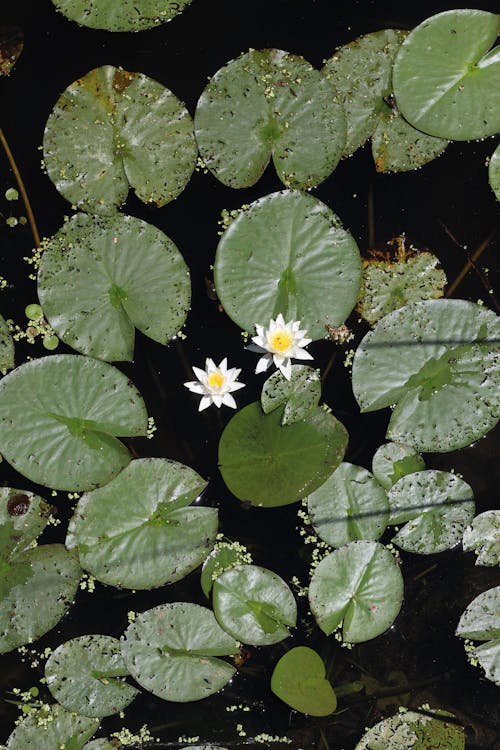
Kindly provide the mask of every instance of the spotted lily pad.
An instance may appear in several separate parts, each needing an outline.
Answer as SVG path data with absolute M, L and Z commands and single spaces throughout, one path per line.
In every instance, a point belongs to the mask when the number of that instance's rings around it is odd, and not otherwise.
M 465 530 L 462 541 L 464 551 L 469 551 L 473 550 L 477 553 L 476 565 L 489 566 L 500 565 L 500 511 L 496 510 L 490 510 L 482 513 L 474 518 L 469 526 Z
M 425 463 L 422 457 L 413 448 L 402 443 L 397 443 L 389 442 L 378 448 L 372 459 L 372 470 L 374 475 L 380 484 L 388 491 L 400 478 L 407 475 L 425 469 Z
M 318 407 L 304 420 L 283 426 L 283 407 L 265 415 L 257 401 L 236 412 L 225 428 L 219 443 L 219 463 L 222 476 L 230 491 L 239 499 L 258 506 L 273 507 L 296 502 L 321 485 L 340 463 L 344 455 L 348 438 L 347 432 L 341 423 L 331 414 Z
M 287 380 L 278 369 L 265 381 L 261 394 L 261 405 L 265 414 L 269 413 L 275 409 L 284 405 L 282 425 L 292 424 L 307 417 L 318 404 L 321 396 L 321 383 L 318 371 L 310 367 L 302 365 L 292 365 L 291 377 Z
M 8 326 L 4 318 L 0 314 L 0 373 L 5 374 L 9 368 L 10 369 L 14 367 L 14 343 Z
M 490 186 L 498 200 L 500 200 L 500 143 L 493 153 L 490 159 L 488 169 L 488 177 Z
M 162 206 L 176 198 L 186 186 L 194 169 L 197 152 L 191 116 L 181 101 L 160 83 L 142 74 L 107 65 L 92 70 L 72 83 L 59 98 L 46 124 L 43 142 L 44 159 L 47 172 L 59 192 L 71 203 L 91 213 L 113 214 L 116 207 L 124 204 L 131 186 L 140 200 Z M 113 8 L 121 8 L 123 4 L 112 3 Z
M 188 268 L 175 244 L 157 228 L 139 219 L 118 214 L 112 217 L 101 217 L 78 214 L 65 223 L 54 236 L 47 241 L 38 272 L 38 293 L 45 316 L 61 340 L 78 351 L 91 356 L 112 361 L 133 359 L 135 327 L 153 340 L 166 344 L 183 327 L 190 302 L 190 276 Z
M 326 678 L 325 666 L 319 654 L 311 648 L 300 646 L 288 651 L 280 658 L 275 667 L 271 679 L 271 690 L 290 707 L 300 712 L 314 716 L 325 716 L 330 714 L 336 709 L 337 701 L 335 693 L 330 683 Z
M 213 592 L 213 605 L 216 618 L 223 629 L 239 641 L 256 646 L 270 645 L 283 640 L 290 635 L 289 629 L 296 626 L 297 606 L 291 590 L 282 578 L 268 569 L 253 565 L 238 565 L 224 572 L 214 581 Z
M 107 482 L 129 463 L 131 457 L 129 451 L 115 436 L 131 437 L 147 434 L 147 413 L 140 394 L 128 378 L 115 367 L 92 358 L 72 355 L 52 355 L 23 364 L 0 381 L 0 452 L 15 469 L 32 481 L 52 488 L 73 491 L 88 490 Z
M 256 324 L 265 326 L 281 312 L 286 321 L 297 320 L 313 340 L 325 337 L 327 324 L 337 326 L 344 322 L 356 303 L 361 277 L 361 261 L 358 248 L 351 234 L 342 227 L 336 215 L 323 203 L 309 194 L 297 191 L 282 191 L 260 198 L 239 214 L 222 235 L 216 251 L 214 278 L 218 296 L 227 314 L 244 330 L 253 331 Z
M 473 517 L 475 508 L 472 488 L 464 481 L 454 474 L 442 471 L 428 470 L 409 474 L 401 478 L 389 489 L 388 496 L 391 515 L 389 524 L 399 526 L 405 524 L 391 540 L 402 549 L 419 554 L 433 554 L 452 548 L 460 542 L 465 529 Z
M 134 32 L 152 28 L 167 22 L 180 13 L 192 0 L 122 0 L 118 3 L 113 0 L 52 0 L 57 9 L 70 20 L 74 21 L 83 26 L 115 32 Z
M 396 405 L 392 414 L 387 434 L 391 440 L 408 444 L 418 451 L 435 452 L 449 451 L 471 444 L 494 427 L 500 414 L 500 321 L 493 312 L 473 303 L 460 300 L 432 300 L 409 304 L 385 316 L 362 340 L 355 354 L 352 373 L 354 394 L 363 412 Z
M 471 602 L 462 615 L 456 630 L 456 635 L 467 640 L 478 641 L 485 641 L 482 644 L 466 648 L 473 664 L 479 663 L 484 670 L 487 678 L 500 687 L 500 586 L 490 589 L 480 594 Z
M 6 747 L 7 750 L 30 750 L 35 747 L 39 750 L 58 750 L 62 747 L 68 750 L 80 750 L 99 727 L 99 720 L 78 715 L 68 711 L 56 703 L 47 709 L 32 712 L 25 717 L 9 736 Z
M 339 547 L 352 541 L 362 539 L 378 540 L 384 531 L 389 519 L 389 506 L 385 490 L 370 472 L 363 468 L 349 463 L 341 463 L 325 482 L 308 496 L 308 513 L 316 533 L 325 541 L 333 547 Z
M 120 643 L 117 639 L 104 635 L 85 635 L 67 641 L 53 651 L 45 665 L 45 676 L 47 686 L 54 698 L 66 709 L 91 718 L 100 718 L 120 712 L 131 703 L 138 693 L 137 689 L 122 680 L 128 673 L 121 656 Z
M 386 547 L 375 541 L 354 541 L 336 550 L 325 557 L 314 570 L 309 587 L 309 599 L 311 610 L 321 630 L 328 636 L 342 626 L 342 638 L 344 642 L 358 643 L 375 638 L 390 627 L 399 613 L 403 599 L 403 577 L 394 557 Z
M 236 670 L 231 664 L 217 657 L 238 653 L 239 644 L 224 632 L 209 609 L 188 602 L 176 602 L 161 605 L 140 614 L 127 629 L 122 639 L 122 653 L 127 668 L 140 685 L 162 699 L 174 702 L 187 702 L 202 699 L 220 690 L 232 677 Z
M 356 746 L 355 750 L 444 750 L 465 750 L 465 736 L 464 727 L 453 721 L 446 721 L 447 716 L 454 719 L 453 715 L 443 711 L 435 711 L 437 718 L 414 711 L 405 711 L 383 720 L 367 730 L 360 742 Z
M 195 132 L 201 156 L 206 167 L 224 184 L 234 188 L 243 188 L 255 184 L 262 175 L 271 158 L 281 181 L 288 187 L 304 190 L 319 184 L 335 169 L 344 148 L 346 125 L 342 106 L 337 100 L 335 91 L 329 82 L 303 58 L 277 49 L 252 50 L 229 62 L 213 76 L 198 101 L 195 116 Z
M 206 481 L 189 467 L 171 460 L 159 458 L 135 459 L 105 486 L 83 495 L 79 501 L 69 525 L 66 546 L 77 551 L 82 567 L 104 584 L 135 589 L 149 589 L 179 580 L 201 564 L 212 548 L 217 531 L 217 509 L 190 505 L 206 487 Z
M 393 83 L 397 104 L 404 118 L 416 128 L 432 135 L 455 140 L 469 140 L 487 137 L 500 131 L 500 91 L 498 85 L 500 70 L 499 47 L 492 48 L 500 29 L 500 20 L 497 14 L 475 9 L 454 9 L 431 16 L 416 27 L 403 42 L 396 56 L 393 71 Z

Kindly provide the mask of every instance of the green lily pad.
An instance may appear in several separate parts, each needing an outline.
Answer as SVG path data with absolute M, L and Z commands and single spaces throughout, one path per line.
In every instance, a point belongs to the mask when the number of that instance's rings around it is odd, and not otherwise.
M 418 554 L 433 554 L 452 548 L 460 542 L 467 526 L 474 516 L 475 506 L 472 488 L 464 481 L 454 474 L 433 470 L 427 470 L 408 474 L 397 481 L 389 490 L 388 497 L 391 514 L 389 524 L 398 526 L 405 524 L 392 539 L 401 549 Z
M 99 720 L 78 715 L 65 709 L 61 705 L 54 704 L 47 710 L 38 711 L 28 714 L 12 732 L 7 742 L 6 750 L 31 750 L 35 748 L 39 750 L 58 750 L 62 747 L 68 750 L 80 750 L 86 742 L 97 730 L 99 726 Z
M 363 468 L 349 463 L 342 463 L 322 485 L 308 496 L 308 513 L 316 533 L 332 547 L 339 547 L 355 540 L 363 539 L 378 540 L 385 530 L 389 517 L 389 506 L 385 490 L 370 472 Z
M 496 425 L 500 414 L 499 319 L 493 312 L 473 303 L 460 300 L 431 300 L 409 304 L 387 315 L 364 337 L 355 354 L 352 372 L 353 391 L 363 412 L 396 405 L 392 414 L 387 434 L 391 440 L 408 444 L 418 451 L 431 452 L 450 451 L 470 444 L 484 435 Z
M 288 187 L 305 190 L 317 185 L 326 179 L 336 167 L 344 149 L 346 127 L 343 109 L 330 83 L 302 57 L 275 49 L 251 50 L 226 64 L 211 79 L 198 101 L 194 121 L 199 150 L 205 166 L 225 185 L 235 188 L 247 187 L 257 183 L 272 157 L 279 179 Z
M 455 722 L 447 721 L 440 716 L 454 718 L 452 714 L 442 711 L 435 711 L 441 718 L 434 718 L 418 712 L 405 710 L 405 712 L 399 713 L 380 722 L 367 730 L 360 742 L 356 746 L 355 750 L 465 750 L 465 735 L 464 728 Z
M 397 104 L 404 118 L 416 128 L 432 135 L 453 140 L 468 140 L 482 138 L 495 134 L 500 130 L 500 91 L 498 85 L 500 70 L 499 48 L 492 48 L 500 29 L 500 20 L 497 14 L 475 9 L 454 9 L 431 16 L 416 27 L 403 42 L 396 56 L 393 71 L 393 83 Z
M 212 548 L 218 528 L 217 509 L 190 505 L 206 487 L 207 482 L 188 466 L 162 458 L 135 459 L 105 486 L 83 495 L 79 501 L 69 525 L 66 546 L 77 550 L 81 566 L 104 584 L 134 589 L 150 589 L 179 580 L 201 564 Z
M 290 635 L 289 628 L 296 627 L 297 607 L 291 590 L 282 578 L 270 570 L 254 565 L 238 565 L 224 572 L 213 582 L 213 606 L 216 618 L 223 629 L 239 641 L 256 646 L 270 645 L 283 640 Z
M 115 32 L 134 32 L 152 28 L 167 22 L 184 10 L 191 0 L 122 0 L 118 3 L 113 0 L 52 0 L 57 10 L 61 12 L 65 17 L 83 26 Z
M 265 326 L 281 312 L 286 321 L 297 320 L 312 339 L 322 339 L 326 333 L 326 325 L 339 326 L 347 318 L 354 306 L 358 295 L 361 275 L 361 262 L 358 248 L 351 234 L 343 229 L 337 216 L 323 203 L 309 194 L 296 191 L 282 191 L 260 198 L 239 214 L 222 235 L 216 251 L 214 276 L 217 293 L 226 314 L 244 330 L 253 331 L 256 324 Z
M 269 413 L 275 409 L 284 405 L 282 425 L 292 424 L 304 419 L 313 411 L 318 404 L 321 396 L 321 383 L 318 371 L 310 367 L 302 365 L 292 365 L 291 377 L 288 381 L 278 369 L 264 383 L 261 394 L 261 405 L 265 414 Z
M 374 475 L 380 484 L 388 491 L 400 478 L 409 474 L 425 469 L 425 463 L 422 457 L 413 448 L 402 443 L 396 443 L 390 442 L 381 446 L 377 450 L 372 459 L 372 470 Z
M 33 482 L 57 489 L 72 491 L 89 490 L 107 482 L 129 463 L 131 457 L 129 451 L 115 436 L 131 437 L 147 434 L 147 413 L 140 394 L 128 378 L 115 367 L 92 358 L 73 355 L 51 355 L 23 364 L 0 381 L 0 452 L 14 468 Z
M 331 414 L 318 407 L 304 420 L 283 427 L 283 407 L 265 415 L 259 403 L 255 401 L 237 412 L 225 427 L 219 443 L 219 466 L 224 481 L 231 492 L 239 499 L 258 506 L 273 507 L 296 502 L 321 485 L 342 460 L 347 445 L 348 435 L 342 424 Z
M 497 199 L 500 200 L 500 143 L 491 156 L 488 167 L 488 175 L 489 183 Z
M 79 208 L 93 213 L 113 215 L 115 209 L 124 203 L 131 186 L 140 200 L 160 207 L 176 198 L 188 183 L 195 166 L 197 151 L 192 118 L 182 102 L 160 83 L 142 74 L 107 65 L 94 69 L 72 83 L 61 95 L 47 121 L 43 141 L 44 160 L 48 175 L 64 198 Z M 113 8 L 123 7 L 113 2 Z M 161 4 L 166 7 L 167 0 Z
M 78 214 L 65 223 L 54 236 L 47 241 L 38 272 L 38 294 L 45 316 L 62 341 L 83 354 L 111 361 L 133 359 L 135 327 L 154 341 L 165 344 L 182 329 L 190 303 L 190 277 L 189 270 L 175 244 L 157 228 L 139 219 L 119 214 L 112 217 L 101 217 Z
M 173 702 L 187 702 L 202 699 L 220 690 L 233 676 L 236 670 L 232 665 L 216 657 L 238 653 L 239 644 L 220 628 L 211 610 L 192 603 L 176 602 L 161 605 L 140 614 L 125 632 L 121 644 L 124 661 L 131 674 L 141 686 L 158 697 Z
M 355 541 L 336 550 L 323 558 L 315 569 L 309 585 L 309 601 L 312 613 L 321 630 L 328 636 L 342 626 L 342 638 L 344 642 L 358 643 L 375 638 L 390 627 L 399 613 L 403 599 L 403 577 L 394 557 L 386 547 L 375 541 Z
M 278 661 L 273 671 L 271 679 L 271 690 L 283 701 L 292 708 L 305 714 L 316 716 L 327 716 L 335 711 L 337 704 L 337 699 L 331 684 L 326 677 L 325 666 L 319 654 L 311 648 L 300 646 L 287 651 Z
M 0 558 L 7 558 L 14 559 L 19 553 L 23 553 L 42 532 L 48 524 L 50 512 L 50 506 L 39 496 L 29 491 L 6 487 L 1 487 L 0 492 Z
M 5 374 L 9 368 L 10 369 L 14 367 L 14 359 L 15 353 L 14 346 L 14 342 L 8 326 L 4 318 L 0 314 L 0 373 Z
M 214 582 L 218 576 L 225 571 L 243 563 L 251 563 L 251 557 L 245 547 L 238 542 L 218 542 L 215 547 L 205 560 L 203 564 L 200 580 L 201 587 L 204 594 L 208 599 Z
M 53 651 L 45 665 L 45 676 L 47 686 L 54 698 L 66 709 L 91 718 L 100 718 L 120 712 L 133 701 L 139 691 L 121 679 L 128 674 L 121 655 L 120 643 L 117 639 L 104 635 L 84 635 L 67 641 Z
M 71 604 L 77 591 L 81 576 L 81 570 L 75 558 L 60 544 L 50 544 L 29 549 L 9 560 L 1 559 L 0 564 L 3 585 L 0 589 L 1 600 L 0 613 L 0 653 L 8 652 L 21 645 L 32 642 L 53 628 L 63 616 Z
M 464 551 L 469 551 L 473 550 L 477 553 L 476 565 L 489 566 L 500 565 L 500 511 L 496 510 L 490 510 L 482 513 L 475 517 L 465 531 L 463 537 L 462 542 Z
M 460 618 L 455 634 L 464 639 L 484 641 L 480 646 L 467 646 L 468 655 L 474 665 L 476 661 L 484 670 L 486 677 L 500 687 L 500 586 L 488 590 L 478 595 L 469 605 Z

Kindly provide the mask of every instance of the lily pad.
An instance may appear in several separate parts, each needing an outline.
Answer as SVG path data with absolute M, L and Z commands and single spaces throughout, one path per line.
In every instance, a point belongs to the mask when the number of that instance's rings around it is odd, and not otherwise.
M 392 539 L 401 549 L 418 554 L 433 554 L 452 548 L 461 541 L 465 529 L 473 518 L 475 508 L 472 488 L 464 481 L 454 474 L 433 470 L 427 470 L 408 474 L 397 481 L 388 492 L 391 515 L 389 524 L 399 526 L 405 524 Z
M 140 394 L 128 378 L 115 367 L 92 358 L 73 355 L 52 355 L 23 364 L 0 381 L 0 452 L 14 468 L 33 482 L 57 489 L 72 491 L 89 490 L 107 482 L 129 463 L 131 457 L 129 451 L 115 436 L 131 437 L 147 434 L 147 413 Z
M 92 213 L 113 215 L 116 208 L 124 203 L 131 186 L 140 200 L 160 207 L 176 198 L 188 183 L 195 166 L 197 151 L 192 118 L 182 102 L 160 83 L 142 74 L 107 65 L 94 69 L 72 83 L 61 95 L 47 121 L 43 141 L 44 160 L 48 175 L 64 198 L 77 207 Z M 110 2 L 110 6 L 124 10 L 123 3 Z M 161 4 L 164 9 L 168 3 L 164 0 Z
M 38 711 L 28 714 L 12 732 L 7 742 L 6 750 L 30 750 L 35 747 L 39 750 L 58 750 L 62 747 L 68 750 L 80 750 L 86 742 L 97 730 L 99 726 L 99 719 L 84 717 L 68 711 L 60 705 L 55 704 L 47 710 Z
M 499 357 L 500 321 L 493 312 L 473 303 L 460 300 L 431 300 L 409 304 L 385 316 L 362 340 L 354 357 L 352 379 L 355 396 L 363 412 L 396 405 L 392 414 L 387 434 L 391 440 L 408 444 L 418 451 L 441 452 L 453 450 L 470 444 L 484 435 L 496 425 L 500 414 L 500 374 Z
M 216 618 L 223 629 L 239 641 L 256 646 L 270 645 L 283 640 L 290 635 L 289 629 L 296 626 L 297 606 L 291 590 L 282 578 L 268 569 L 253 565 L 238 565 L 224 572 L 213 583 L 213 606 Z
M 388 491 L 400 478 L 409 474 L 425 469 L 425 463 L 422 457 L 413 448 L 402 443 L 396 443 L 390 442 L 381 446 L 377 450 L 372 459 L 372 470 L 374 475 L 380 484 Z
M 216 508 L 190 506 L 206 487 L 206 481 L 188 466 L 162 458 L 135 459 L 105 486 L 83 495 L 79 501 L 69 525 L 66 546 L 77 550 L 81 566 L 104 584 L 134 589 L 150 589 L 179 580 L 201 564 L 212 548 L 218 528 Z
M 218 576 L 225 571 L 243 563 L 247 563 L 251 562 L 251 557 L 244 546 L 237 542 L 218 542 L 216 546 L 204 561 L 200 578 L 200 583 L 203 592 L 208 599 L 214 582 Z
M 275 667 L 271 679 L 271 690 L 290 707 L 305 714 L 316 716 L 327 716 L 335 711 L 337 704 L 337 699 L 331 684 L 326 678 L 325 666 L 319 654 L 311 648 L 300 646 L 289 650 L 280 658 Z
M 220 628 L 213 613 L 208 609 L 186 601 L 161 605 L 140 614 L 127 629 L 122 639 L 122 652 L 125 663 L 132 675 L 140 685 L 158 697 L 173 702 L 187 702 L 202 699 L 220 690 L 233 676 L 236 670 L 232 665 L 216 657 L 238 653 L 239 644 Z
M 283 427 L 283 407 L 265 415 L 259 403 L 255 401 L 237 412 L 225 427 L 219 443 L 219 463 L 222 476 L 230 491 L 239 499 L 258 506 L 273 507 L 296 502 L 321 485 L 342 460 L 347 445 L 348 435 L 342 424 L 331 414 L 318 407 L 304 420 Z
M 471 525 L 467 527 L 464 533 L 462 541 L 464 551 L 469 551 L 473 550 L 477 553 L 476 565 L 489 566 L 500 565 L 500 511 L 496 510 L 490 510 L 480 514 L 473 519 Z
M 417 26 L 402 43 L 394 62 L 393 83 L 397 104 L 404 118 L 416 128 L 432 135 L 453 140 L 469 140 L 487 137 L 500 131 L 500 91 L 498 85 L 500 70 L 499 47 L 492 48 L 500 29 L 500 22 L 497 14 L 475 9 L 455 9 L 433 15 Z
M 128 674 L 121 655 L 120 643 L 117 639 L 103 635 L 86 635 L 68 640 L 53 651 L 45 665 L 45 676 L 47 686 L 54 698 L 68 710 L 92 718 L 100 718 L 120 712 L 133 701 L 139 691 L 121 679 Z
M 375 541 L 355 541 L 336 550 L 323 558 L 314 571 L 309 587 L 309 601 L 312 612 L 321 630 L 328 636 L 342 626 L 342 638 L 344 642 L 358 643 L 375 638 L 390 627 L 399 613 L 403 599 L 403 577 L 394 557 L 386 547 Z
M 101 217 L 78 214 L 65 223 L 54 236 L 47 241 L 38 272 L 38 293 L 45 316 L 62 341 L 83 354 L 107 360 L 133 360 L 135 327 L 154 341 L 165 344 L 183 327 L 190 302 L 190 277 L 189 270 L 175 244 L 157 228 L 139 219 L 119 214 L 112 217 Z
M 389 506 L 385 490 L 370 472 L 363 468 L 349 463 L 342 463 L 322 485 L 308 496 L 308 512 L 313 526 L 317 534 L 332 547 L 339 547 L 355 540 L 365 539 L 378 540 L 385 530 L 389 517 Z
M 469 658 L 474 659 L 483 667 L 486 677 L 500 687 L 500 586 L 488 590 L 478 595 L 469 605 L 460 618 L 455 634 L 463 639 L 485 641 L 482 645 L 467 648 Z
M 296 191 L 281 191 L 260 198 L 239 214 L 222 235 L 216 251 L 214 276 L 217 293 L 226 313 L 244 330 L 253 331 L 256 324 L 265 326 L 281 312 L 286 321 L 297 320 L 313 340 L 325 337 L 327 324 L 337 326 L 344 322 L 354 307 L 358 295 L 361 276 L 361 262 L 358 248 L 351 234 L 342 227 L 338 218 L 326 205 L 309 194 Z
M 292 424 L 304 419 L 313 411 L 318 404 L 321 396 L 321 383 L 318 371 L 310 367 L 302 365 L 292 365 L 291 377 L 287 380 L 278 369 L 265 381 L 261 394 L 261 405 L 265 414 L 269 413 L 275 409 L 284 405 L 282 425 Z
M 493 153 L 490 159 L 488 169 L 488 175 L 489 183 L 498 201 L 500 201 L 500 143 Z
M 13 559 L 20 553 L 24 552 L 38 537 L 47 526 L 50 514 L 50 506 L 39 496 L 29 491 L 6 487 L 1 487 L 0 492 L 0 558 L 8 558 Z
M 225 185 L 235 188 L 247 187 L 257 183 L 272 157 L 279 179 L 288 187 L 305 190 L 317 185 L 326 179 L 336 167 L 344 149 L 346 127 L 343 108 L 331 84 L 302 57 L 276 49 L 252 50 L 229 62 L 213 76 L 198 101 L 195 116 L 195 131 L 199 149 L 205 166 Z
M 438 719 L 418 712 L 405 710 L 405 713 L 399 713 L 380 722 L 366 731 L 362 739 L 356 746 L 355 750 L 443 750 L 465 750 L 465 729 L 454 721 L 446 721 L 447 716 L 454 718 L 452 714 L 442 711 L 435 711 L 440 715 Z
M 134 32 L 152 28 L 167 22 L 180 13 L 192 0 L 122 0 L 118 3 L 113 0 L 52 0 L 57 10 L 69 19 L 83 26 L 115 32 Z
M 15 353 L 14 348 L 14 342 L 8 326 L 4 318 L 0 314 L 0 373 L 5 374 L 7 370 L 14 367 L 14 357 Z
M 104 738 L 99 738 L 88 743 L 84 746 L 83 750 L 116 750 L 116 745 L 112 744 L 108 739 Z

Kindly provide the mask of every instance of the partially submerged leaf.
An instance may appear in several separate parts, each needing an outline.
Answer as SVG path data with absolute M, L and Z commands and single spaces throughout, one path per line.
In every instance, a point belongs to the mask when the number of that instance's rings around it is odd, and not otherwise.
M 477 515 L 466 529 L 463 536 L 462 542 L 464 551 L 469 551 L 473 550 L 477 553 L 476 565 L 491 566 L 500 565 L 500 510 L 490 510 Z
M 57 9 L 69 19 L 87 27 L 116 32 L 134 32 L 149 29 L 167 22 L 181 12 L 192 0 L 121 0 L 117 4 L 116 0 L 52 0 Z
M 4 318 L 0 314 L 0 373 L 5 374 L 7 370 L 14 367 L 14 355 L 15 357 L 14 342 L 10 330 Z
M 488 169 L 488 175 L 489 183 L 497 199 L 500 200 L 500 143 L 493 153 L 490 159 Z
M 5 25 L 0 25 L 0 75 L 8 76 L 11 72 L 19 57 L 23 49 L 24 43 L 24 35 L 22 30 L 19 26 Z
M 500 687 L 500 586 L 488 590 L 478 595 L 469 605 L 460 618 L 455 634 L 464 639 L 486 641 L 480 645 L 465 647 L 473 664 L 479 663 L 484 670 L 486 677 Z
M 300 646 L 288 651 L 280 658 L 275 667 L 271 679 L 271 690 L 282 700 L 293 709 L 312 716 L 326 716 L 335 711 L 337 704 L 335 693 L 330 683 L 326 677 L 325 666 L 319 654 L 311 648 Z
M 54 704 L 47 710 L 35 711 L 27 715 L 13 731 L 9 737 L 6 746 L 7 750 L 31 750 L 35 748 L 39 750 L 58 750 L 62 747 L 68 750 L 80 750 L 98 729 L 99 725 L 99 719 L 83 717 L 68 711 L 58 704 Z
M 464 727 L 452 721 L 446 721 L 447 715 L 454 719 L 453 715 L 443 711 L 434 711 L 440 718 L 435 718 L 418 712 L 405 710 L 405 711 L 383 720 L 366 731 L 362 739 L 356 746 L 355 750 L 465 750 L 465 734 Z
M 399 479 L 408 474 L 425 469 L 425 463 L 422 457 L 410 446 L 400 443 L 390 442 L 384 444 L 378 448 L 372 459 L 372 470 L 374 475 L 380 484 L 388 491 Z
M 261 407 L 266 414 L 284 405 L 282 425 L 292 424 L 305 418 L 318 405 L 321 394 L 321 381 L 317 370 L 305 365 L 292 365 L 291 378 L 286 380 L 279 369 L 273 373 L 264 383 L 261 394 Z

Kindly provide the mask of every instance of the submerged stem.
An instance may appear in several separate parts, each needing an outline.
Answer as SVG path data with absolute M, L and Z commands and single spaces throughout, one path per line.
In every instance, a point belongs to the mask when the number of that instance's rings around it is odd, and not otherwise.
M 41 242 L 39 233 L 31 206 L 24 183 L 17 165 L 4 134 L 0 127 L 0 141 L 3 147 L 12 170 L 16 179 L 17 184 L 22 197 L 35 244 L 37 248 L 40 246 Z

